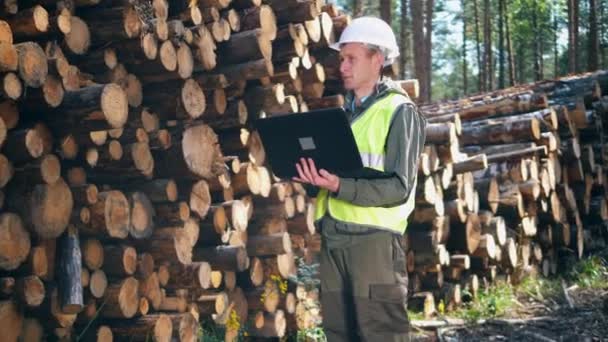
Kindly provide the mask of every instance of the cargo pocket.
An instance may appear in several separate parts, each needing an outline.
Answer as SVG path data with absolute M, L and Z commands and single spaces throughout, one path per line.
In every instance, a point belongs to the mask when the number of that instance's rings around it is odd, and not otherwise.
M 397 284 L 403 286 L 406 290 L 406 299 L 407 297 L 408 281 L 407 264 L 406 255 L 401 245 L 399 236 L 395 235 L 394 234 L 392 242 L 392 249 L 393 267 Z
M 399 284 L 372 284 L 370 287 L 370 296 L 367 303 L 368 311 L 366 319 L 367 328 L 371 331 L 380 332 L 405 333 L 409 331 L 409 323 L 407 315 L 406 303 L 407 293 L 407 288 Z

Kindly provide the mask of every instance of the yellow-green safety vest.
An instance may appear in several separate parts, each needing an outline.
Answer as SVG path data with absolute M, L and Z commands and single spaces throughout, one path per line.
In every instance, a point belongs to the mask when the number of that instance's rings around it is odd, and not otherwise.
M 415 201 L 415 183 L 405 203 L 392 207 L 363 207 L 329 196 L 327 190 L 321 189 L 316 199 L 315 221 L 320 220 L 328 211 L 332 218 L 342 222 L 364 225 L 403 234 L 407 227 L 407 218 L 414 209 Z M 398 106 L 405 103 L 411 103 L 408 97 L 395 93 L 391 93 L 376 102 L 361 115 L 351 126 L 352 131 L 364 166 L 384 172 L 385 145 L 393 114 Z

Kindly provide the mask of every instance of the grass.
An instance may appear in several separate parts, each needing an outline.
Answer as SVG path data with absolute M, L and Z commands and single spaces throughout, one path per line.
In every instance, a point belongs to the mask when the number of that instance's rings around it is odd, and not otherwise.
M 544 301 L 549 298 L 559 303 L 563 301 L 562 281 L 566 282 L 567 286 L 578 285 L 579 289 L 608 289 L 608 262 L 605 258 L 597 256 L 591 256 L 574 264 L 571 271 L 559 277 L 548 278 L 536 277 L 528 277 L 515 287 L 509 284 L 499 283 L 488 289 L 481 289 L 476 299 L 470 303 L 466 303 L 456 310 L 448 313 L 448 316 L 460 318 L 472 322 L 482 319 L 503 317 L 515 311 L 521 304 L 519 299 L 523 298 Z M 410 320 L 424 319 L 423 313 L 409 311 Z
M 466 304 L 461 308 L 453 312 L 451 315 L 469 321 L 475 321 L 484 318 L 502 316 L 513 308 L 515 295 L 513 287 L 507 284 L 501 283 L 488 289 L 479 291 L 477 298 L 471 302 Z

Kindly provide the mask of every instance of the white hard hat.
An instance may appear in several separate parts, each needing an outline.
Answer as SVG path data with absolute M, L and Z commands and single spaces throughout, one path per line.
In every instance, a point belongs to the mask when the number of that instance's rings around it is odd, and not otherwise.
M 397 43 L 396 38 L 392 29 L 386 22 L 378 18 L 372 17 L 360 17 L 353 20 L 345 29 L 341 35 L 340 40 L 329 47 L 339 51 L 342 44 L 349 43 L 361 43 L 373 45 L 379 47 L 385 54 L 385 65 L 390 65 L 399 55 L 399 49 Z

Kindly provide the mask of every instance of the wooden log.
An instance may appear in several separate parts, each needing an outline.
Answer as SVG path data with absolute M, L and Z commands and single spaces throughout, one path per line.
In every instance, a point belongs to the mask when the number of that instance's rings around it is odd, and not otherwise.
M 160 226 L 168 226 L 177 224 L 185 222 L 190 216 L 190 208 L 186 202 L 180 201 L 182 202 L 166 203 L 153 205 L 157 216 L 156 222 Z
M 58 275 L 59 275 L 58 283 L 59 295 L 61 306 L 61 311 L 68 314 L 75 314 L 80 312 L 84 306 L 83 295 L 83 290 L 81 278 L 82 270 L 82 260 L 80 246 L 77 231 L 73 226 L 68 228 L 60 240 L 59 269 Z
M 260 6 L 252 6 L 252 7 L 240 12 L 240 27 L 242 31 L 246 31 L 256 29 L 260 29 L 270 40 L 274 40 L 276 38 L 277 30 L 277 24 L 275 14 L 271 7 L 265 4 Z M 238 4 L 235 8 L 239 8 Z
M 16 281 L 14 277 L 1 277 L 0 280 L 0 299 L 4 300 L 13 297 L 15 293 L 16 289 Z
M 103 246 L 99 240 L 90 238 L 83 241 L 81 245 L 81 249 L 82 253 L 83 261 L 87 268 L 91 270 L 96 270 L 101 268 L 104 262 L 104 251 Z
M 192 261 L 192 254 L 193 240 L 191 228 L 184 229 L 185 225 L 184 226 L 174 227 L 169 227 L 157 228 L 150 238 L 155 240 L 155 244 L 145 244 L 143 240 L 136 245 L 139 250 L 145 251 L 152 255 L 157 262 L 166 261 L 170 263 L 175 263 L 190 264 Z
M 170 289 L 209 289 L 211 286 L 211 265 L 207 262 L 195 262 L 189 265 L 176 265 L 170 268 L 170 278 L 165 288 Z
M 33 183 L 40 183 L 53 184 L 59 180 L 61 172 L 61 168 L 59 160 L 54 154 L 47 154 L 33 161 L 15 168 L 17 173 L 18 179 L 26 180 Z
M 428 125 L 425 129 L 427 139 L 426 142 L 433 144 L 448 144 L 457 139 L 456 128 L 453 123 L 448 122 L 446 123 L 432 123 Z
M 104 261 L 102 269 L 104 270 L 105 274 L 111 277 L 126 277 L 134 274 L 137 266 L 137 254 L 135 248 L 125 245 L 105 245 L 103 248 Z
M 17 341 L 18 338 L 21 331 L 21 327 L 24 318 L 22 313 L 20 312 L 16 303 L 10 300 L 0 301 L 0 327 L 3 332 L 3 337 L 8 341 Z
M 27 217 L 26 224 L 31 231 L 37 234 L 37 236 L 43 239 L 50 239 L 58 237 L 66 228 L 70 219 L 73 205 L 73 201 L 70 189 L 62 179 L 52 184 L 38 184 L 24 191 L 24 189 L 13 189 L 20 192 L 10 192 L 13 199 L 10 204 L 13 209 L 21 213 L 21 217 Z
M 16 293 L 17 297 L 21 303 L 27 307 L 32 308 L 37 307 L 41 305 L 45 297 L 45 288 L 44 284 L 42 280 L 36 276 L 27 276 L 22 278 L 17 279 L 16 284 Z
M 255 317 L 254 324 L 251 330 L 250 334 L 257 337 L 264 338 L 279 337 L 279 338 L 284 336 L 286 332 L 287 325 L 285 317 L 285 314 L 283 310 L 278 310 L 274 313 L 262 312 L 258 312 Z
M 3 151 L 4 155 L 15 165 L 24 164 L 42 156 L 42 155 L 50 152 L 53 143 L 51 134 L 47 127 L 39 122 L 30 127 L 11 131 L 5 138 Z
M 498 182 L 497 184 L 496 178 L 493 177 L 489 178 L 474 179 L 474 186 L 479 194 L 479 200 L 480 208 L 483 209 L 489 210 L 494 213 L 495 213 L 498 207 L 499 195 Z
M 152 272 L 146 277 L 140 280 L 138 290 L 141 297 L 147 299 L 148 302 L 154 310 L 160 310 L 161 306 L 164 295 L 161 288 L 159 277 L 157 272 Z
M 249 265 L 249 260 L 246 249 L 244 247 L 232 246 L 217 246 L 219 247 L 197 248 L 193 248 L 193 260 L 198 261 L 208 261 L 211 265 L 212 269 L 232 271 L 244 271 Z
M 481 170 L 485 170 L 487 168 L 488 164 L 487 156 L 484 154 L 479 154 L 474 156 L 458 162 L 453 163 L 453 172 L 456 174 Z
M 275 255 L 289 253 L 291 252 L 291 241 L 288 233 L 280 233 L 282 234 L 277 234 L 261 236 L 249 236 L 247 243 L 247 251 L 248 255 L 253 256 Z
M 139 306 L 139 294 L 138 290 L 139 282 L 134 277 L 129 277 L 118 283 L 110 284 L 106 290 L 104 298 L 105 298 L 106 304 L 100 314 L 102 317 L 109 318 L 132 318 L 137 313 Z
M 135 341 L 144 341 L 151 336 L 155 341 L 170 341 L 173 334 L 173 329 L 178 328 L 173 326 L 173 323 L 170 317 L 164 313 L 155 313 L 129 320 L 112 320 L 109 324 L 112 333 L 117 339 L 124 338 Z
M 507 121 L 500 123 L 476 126 L 472 125 L 465 125 L 460 139 L 462 145 L 482 144 L 513 143 L 511 142 L 522 141 L 538 140 L 540 137 L 540 124 L 536 118 L 529 118 L 531 119 Z
M 10 213 L 5 213 L 0 216 L 0 230 L 3 235 L 0 261 L 0 268 L 7 270 L 15 270 L 20 264 L 26 260 L 30 250 L 30 237 L 18 215 Z
M 107 289 L 108 283 L 107 277 L 103 271 L 99 269 L 94 271 L 91 275 L 89 284 L 89 288 L 91 295 L 95 298 L 101 298 L 104 296 Z
M 499 216 L 494 216 L 489 212 L 478 212 L 482 231 L 483 234 L 489 234 L 493 236 L 494 240 L 499 246 L 503 246 L 506 241 L 506 226 L 505 222 L 503 218 Z
M 65 92 L 61 105 L 57 108 L 63 115 L 61 122 L 66 123 L 77 124 L 81 127 L 87 127 L 94 130 L 96 129 L 119 128 L 123 126 L 126 122 L 128 117 L 128 99 L 126 93 L 119 85 L 113 84 L 97 84 L 82 88 L 78 90 Z
M 143 239 L 149 237 L 152 233 L 155 227 L 154 223 L 155 215 L 154 208 L 146 195 L 142 192 L 134 192 L 129 195 L 131 211 L 131 217 L 129 229 L 129 234 L 136 239 Z
M 222 153 L 218 144 L 218 137 L 210 127 L 203 124 L 198 124 L 188 128 L 184 132 L 181 144 L 174 144 L 166 153 L 158 154 L 154 154 L 155 164 L 156 168 L 154 174 L 162 177 L 167 176 L 172 177 L 176 176 L 185 177 L 189 177 L 186 179 L 200 179 L 200 177 L 210 179 L 219 174 L 223 167 L 221 160 Z
M 98 196 L 99 201 L 90 207 L 91 219 L 90 230 L 84 233 L 100 236 L 107 236 L 122 239 L 126 238 L 129 232 L 130 220 L 130 206 L 128 200 L 122 192 L 115 190 L 101 192 Z
M 478 216 L 474 213 L 469 214 L 465 223 L 461 224 L 457 222 L 454 222 L 450 229 L 450 236 L 448 242 L 449 249 L 455 251 L 461 251 L 467 253 L 473 253 L 478 247 L 480 239 L 481 229 Z
M 251 61 L 243 63 L 218 67 L 215 71 L 219 74 L 224 74 L 229 81 L 234 82 L 241 80 L 251 80 L 271 76 L 274 74 L 274 67 L 270 59 L 259 59 L 257 60 Z
M 272 46 L 271 41 L 262 29 L 254 29 L 252 30 L 242 31 L 236 34 L 232 34 L 229 41 L 222 43 L 218 45 L 218 53 L 224 57 L 220 61 L 221 64 L 226 65 L 237 64 L 259 59 L 271 59 L 272 55 Z
M 0 97 L 4 99 L 11 100 L 15 100 L 19 99 L 22 95 L 23 91 L 23 87 L 21 81 L 17 75 L 12 72 L 2 75 L 2 83 L 0 87 Z
M 33 42 L 25 42 L 14 45 L 18 54 L 19 76 L 24 81 L 26 86 L 36 88 L 42 86 L 48 74 L 48 67 L 46 55 L 40 46 Z

